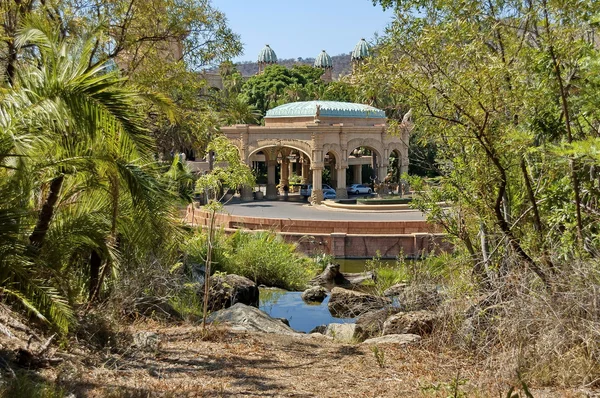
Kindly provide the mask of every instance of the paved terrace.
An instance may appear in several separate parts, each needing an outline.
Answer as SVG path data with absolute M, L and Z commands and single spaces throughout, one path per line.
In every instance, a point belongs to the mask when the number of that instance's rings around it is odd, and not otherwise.
M 400 254 L 411 257 L 417 257 L 443 248 L 442 234 L 439 229 L 425 221 L 423 214 L 418 211 L 406 210 L 378 211 L 374 210 L 360 211 L 333 209 L 321 205 L 311 206 L 302 198 L 297 195 L 290 195 L 287 200 L 240 202 L 239 198 L 235 198 L 225 206 L 225 211 L 217 216 L 216 223 L 230 233 L 240 228 L 253 230 L 262 229 L 277 231 L 287 240 L 297 244 L 298 249 L 308 254 L 328 253 L 340 258 L 370 258 L 380 253 L 383 258 L 393 258 Z M 208 222 L 207 214 L 200 208 L 188 208 L 186 219 L 193 225 L 206 226 Z
M 263 201 L 242 202 L 237 198 L 235 198 L 225 206 L 225 211 L 232 215 L 237 216 L 282 219 L 309 220 L 352 221 L 425 221 L 423 214 L 419 211 L 411 210 L 393 210 L 389 211 L 371 210 L 360 211 L 352 210 L 331 209 L 323 205 L 311 206 L 308 202 L 298 195 L 290 195 L 286 202 L 282 199 L 270 201 L 262 200 Z

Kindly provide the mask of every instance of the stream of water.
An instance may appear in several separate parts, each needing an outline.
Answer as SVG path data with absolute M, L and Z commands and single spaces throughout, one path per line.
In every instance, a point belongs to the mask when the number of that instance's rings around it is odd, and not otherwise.
M 289 320 L 291 328 L 298 331 L 307 333 L 319 325 L 326 325 L 332 323 L 355 323 L 355 318 L 337 318 L 332 316 L 328 309 L 329 295 L 322 303 L 308 304 L 301 299 L 302 292 L 291 292 L 283 290 L 267 288 L 268 289 L 260 289 L 260 309 L 264 311 L 274 318 L 285 318 Z M 336 259 L 335 261 L 340 264 L 340 268 L 342 272 L 353 273 L 365 271 L 365 262 L 368 260 L 360 259 Z M 381 260 L 383 264 L 393 264 L 395 260 Z

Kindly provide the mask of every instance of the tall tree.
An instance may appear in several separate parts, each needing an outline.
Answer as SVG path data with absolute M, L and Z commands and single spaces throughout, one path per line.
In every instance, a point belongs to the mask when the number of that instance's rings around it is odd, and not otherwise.
M 433 212 L 464 243 L 474 257 L 474 264 L 490 264 L 485 249 L 492 239 L 496 242 L 493 260 L 496 264 L 503 263 L 503 256 L 508 250 L 544 280 L 552 264 L 548 250 L 550 246 L 563 252 L 581 252 L 586 242 L 593 247 L 595 203 L 582 193 L 593 189 L 595 178 L 572 157 L 555 148 L 572 147 L 577 140 L 597 136 L 599 115 L 589 107 L 590 92 L 595 90 L 591 60 L 598 57 L 593 17 L 600 12 L 599 3 L 588 1 L 565 2 L 538 0 L 487 1 L 423 0 L 401 1 L 374 1 L 386 7 L 395 7 L 397 16 L 382 44 L 377 57 L 366 67 L 389 83 L 390 91 L 405 94 L 405 100 L 415 111 L 415 117 L 425 138 L 437 148 L 437 163 L 443 175 L 437 199 L 447 198 L 455 202 L 456 212 Z M 477 233 L 485 237 L 479 247 L 473 238 Z M 448 215 L 453 215 L 455 221 L 448 223 Z M 569 176 L 567 186 L 564 180 L 565 175 Z

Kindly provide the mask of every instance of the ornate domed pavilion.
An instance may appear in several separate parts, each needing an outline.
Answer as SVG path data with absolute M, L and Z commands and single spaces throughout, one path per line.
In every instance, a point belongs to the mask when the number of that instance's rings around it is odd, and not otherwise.
M 277 186 L 288 186 L 292 173 L 302 177 L 302 183 L 313 183 L 313 188 L 311 201 L 318 203 L 323 200 L 322 175 L 324 169 L 328 169 L 331 177 L 330 183 L 336 189 L 337 198 L 347 197 L 346 184 L 346 170 L 352 168 L 352 182 L 363 183 L 362 165 L 370 165 L 372 172 L 371 178 L 382 181 L 386 178 L 390 164 L 389 159 L 392 152 L 399 159 L 398 166 L 401 172 L 407 171 L 409 134 L 412 128 L 412 122 L 407 118 L 399 125 L 399 135 L 387 135 L 387 119 L 384 111 L 365 104 L 318 100 L 288 103 L 269 110 L 264 119 L 264 126 L 239 125 L 222 127 L 221 131 L 238 147 L 242 160 L 249 165 L 266 162 L 268 179 L 266 193 L 267 198 L 277 198 Z M 370 155 L 355 156 L 355 148 L 367 148 Z M 253 192 L 242 189 L 242 200 L 251 200 Z M 280 168 L 278 179 L 276 169 Z
M 277 63 L 277 57 L 273 49 L 267 43 L 264 48 L 259 52 L 258 58 L 259 74 L 263 72 L 265 67 L 268 65 Z
M 352 50 L 351 59 L 353 61 L 360 61 L 366 58 L 370 55 L 369 47 L 365 39 L 363 37 L 356 45 L 353 51 Z
M 316 57 L 314 64 L 315 68 L 323 69 L 324 71 L 321 79 L 329 83 L 332 79 L 332 73 L 333 65 L 332 58 L 327 54 L 325 50 L 321 50 L 323 51 Z

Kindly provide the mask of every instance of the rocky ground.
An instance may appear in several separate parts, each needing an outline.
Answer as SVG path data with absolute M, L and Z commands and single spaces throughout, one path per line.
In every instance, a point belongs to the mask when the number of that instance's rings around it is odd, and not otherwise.
M 59 382 L 75 397 L 303 397 L 356 397 L 473 396 L 477 397 L 506 396 L 511 381 L 493 378 L 488 366 L 481 366 L 486 361 L 432 349 L 427 339 L 408 345 L 381 344 L 376 347 L 362 344 L 341 344 L 321 335 L 304 336 L 260 333 L 234 332 L 223 326 L 210 328 L 206 334 L 199 326 L 182 325 L 169 327 L 151 323 L 135 324 L 124 331 L 134 335 L 141 330 L 155 332 L 161 342 L 152 340 L 148 347 L 131 347 L 119 352 L 87 350 L 77 343 L 62 348 L 55 348 L 53 355 L 67 359 L 62 364 L 38 370 L 38 375 L 51 382 Z M 577 397 L 594 396 L 590 391 L 571 390 L 533 389 L 534 397 Z M 9 347 L 4 340 L 3 348 Z
M 468 355 L 469 351 L 447 348 L 439 334 L 431 333 L 431 325 L 437 315 L 426 308 L 437 303 L 436 294 L 426 289 L 414 296 L 406 286 L 398 286 L 404 307 L 379 309 L 388 302 L 374 303 L 372 296 L 339 288 L 333 288 L 331 302 L 336 310 L 362 314 L 355 325 L 331 324 L 320 333 L 300 334 L 291 329 L 281 320 L 272 318 L 257 308 L 239 303 L 211 315 L 206 330 L 196 323 L 166 321 L 112 321 L 101 311 L 83 316 L 78 328 L 68 340 L 43 334 L 33 328 L 22 318 L 0 303 L 0 394 L 15 376 L 26 374 L 32 379 L 60 387 L 65 393 L 51 396 L 128 398 L 159 397 L 478 397 L 526 398 L 516 374 L 511 373 L 516 358 L 484 358 Z M 529 385 L 533 397 L 600 397 L 600 392 L 585 388 L 561 389 Z M 515 396 L 508 393 L 512 387 L 517 387 Z M 16 396 L 5 390 L 3 396 Z M 250 293 L 249 302 L 256 301 Z

